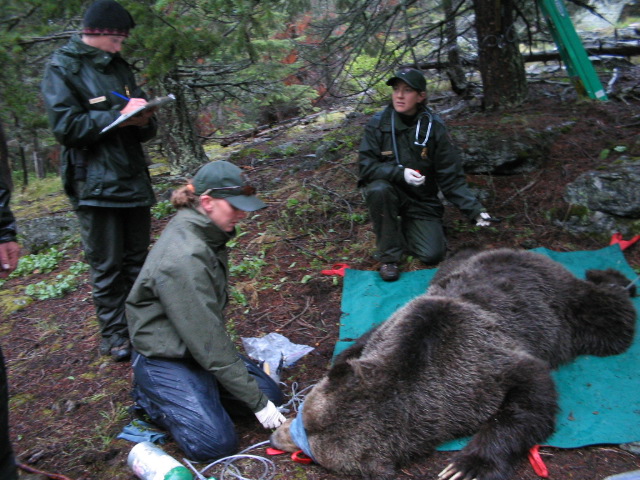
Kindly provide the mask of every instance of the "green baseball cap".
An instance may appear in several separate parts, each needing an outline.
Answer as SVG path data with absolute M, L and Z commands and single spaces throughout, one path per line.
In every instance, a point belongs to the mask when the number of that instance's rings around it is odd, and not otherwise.
M 414 89 L 421 92 L 424 91 L 426 92 L 426 81 L 423 73 L 419 70 L 411 68 L 402 68 L 396 72 L 394 77 L 390 78 L 386 83 L 388 86 L 393 86 L 396 81 L 400 80 L 404 82 Z
M 241 169 L 235 165 L 229 162 L 220 160 L 208 163 L 200 168 L 192 180 L 196 195 L 207 195 L 214 198 L 224 198 L 234 207 L 244 211 L 254 211 L 267 207 L 264 202 L 255 196 L 256 188 L 248 184 Z

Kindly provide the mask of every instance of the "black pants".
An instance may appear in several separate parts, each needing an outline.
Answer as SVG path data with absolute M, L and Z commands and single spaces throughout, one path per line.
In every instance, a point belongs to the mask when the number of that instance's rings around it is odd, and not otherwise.
M 10 440 L 9 431 L 9 418 L 8 395 L 8 384 L 4 359 L 0 347 L 0 480 L 17 480 L 18 476 L 13 452 Z
M 76 213 L 79 219 L 86 260 L 90 266 L 94 302 L 102 336 L 103 353 L 107 353 L 110 347 L 120 345 L 124 339 L 129 339 L 125 310 L 125 301 L 144 263 L 150 243 L 150 234 L 151 216 L 149 207 L 123 208 L 95 207 L 79 207 Z
M 177 360 L 146 357 L 134 352 L 133 357 L 133 369 L 135 377 L 135 385 L 133 395 L 136 402 L 149 416 L 153 422 L 167 430 L 189 459 L 199 461 L 203 461 L 231 455 L 238 452 L 238 440 L 232 417 L 254 415 L 247 407 L 221 387 L 215 377 L 194 361 Z M 278 407 L 284 402 L 284 397 L 275 381 L 249 359 L 240 355 L 250 373 L 256 380 L 261 391 Z
M 365 197 L 376 238 L 377 251 L 373 256 L 379 261 L 385 263 L 400 262 L 404 253 L 414 255 L 425 264 L 432 265 L 438 263 L 444 256 L 446 252 L 446 242 L 441 217 L 429 214 L 429 209 L 425 208 L 423 212 L 415 201 L 409 199 L 389 182 L 384 180 L 376 180 L 367 185 L 364 190 Z

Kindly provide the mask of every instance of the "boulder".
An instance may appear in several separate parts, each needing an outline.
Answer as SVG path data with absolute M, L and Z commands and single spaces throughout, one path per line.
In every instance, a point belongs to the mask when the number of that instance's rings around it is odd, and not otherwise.
M 593 210 L 620 217 L 640 218 L 640 160 L 624 161 L 610 166 L 603 170 L 586 172 L 578 177 L 572 183 L 568 185 L 565 194 L 565 199 L 568 203 L 580 205 Z
M 21 220 L 18 225 L 19 241 L 24 249 L 31 253 L 37 253 L 53 246 L 62 244 L 74 237 L 79 235 L 80 230 L 77 218 L 73 213 L 64 214 L 38 218 L 29 220 Z
M 508 132 L 498 129 L 492 132 L 473 128 L 459 127 L 451 128 L 450 132 L 455 144 L 459 147 L 462 161 L 465 172 L 472 174 L 483 174 L 512 175 L 534 171 L 540 168 L 548 157 L 550 149 L 558 134 L 567 126 L 565 125 L 550 126 L 541 132 L 530 129 L 512 131 Z

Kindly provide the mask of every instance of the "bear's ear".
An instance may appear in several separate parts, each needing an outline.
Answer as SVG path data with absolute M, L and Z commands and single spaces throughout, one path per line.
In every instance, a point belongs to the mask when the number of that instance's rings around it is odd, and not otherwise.
M 378 377 L 378 373 L 380 366 L 376 363 L 370 360 L 354 360 L 350 362 L 354 373 L 358 379 L 364 383 L 371 384 Z
M 351 366 L 348 361 L 338 363 L 331 367 L 328 373 L 328 377 L 331 382 L 334 382 L 342 380 L 353 374 Z
M 614 269 L 610 268 L 606 270 L 600 270 L 592 269 L 587 271 L 585 276 L 588 281 L 597 285 L 616 286 L 627 289 L 629 296 L 634 297 L 636 293 L 636 288 L 633 282 L 628 279 L 625 275 Z
M 350 359 L 334 366 L 328 371 L 329 386 L 347 385 L 353 387 L 357 383 L 363 382 L 369 384 L 376 378 L 376 373 L 378 369 L 378 365 L 371 361 L 358 359 Z

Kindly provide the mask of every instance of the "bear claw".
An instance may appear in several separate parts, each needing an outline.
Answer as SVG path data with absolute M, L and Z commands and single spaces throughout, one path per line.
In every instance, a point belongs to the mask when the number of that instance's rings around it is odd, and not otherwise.
M 455 465 L 451 462 L 444 470 L 438 474 L 438 480 L 477 480 L 477 478 L 471 478 L 463 472 L 455 470 Z

